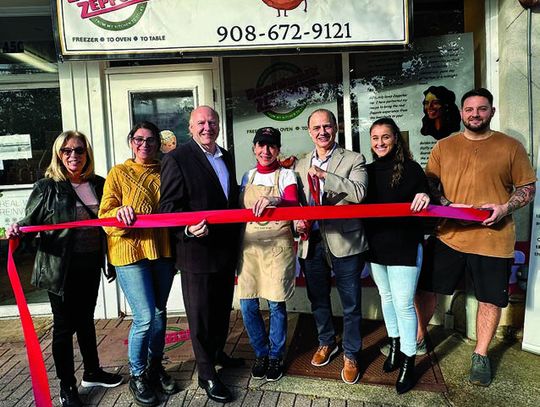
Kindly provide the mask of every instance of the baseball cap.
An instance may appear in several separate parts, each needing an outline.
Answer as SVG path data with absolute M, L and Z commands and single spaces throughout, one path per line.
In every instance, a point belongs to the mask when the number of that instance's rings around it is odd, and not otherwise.
M 257 130 L 253 140 L 253 144 L 259 143 L 261 145 L 275 145 L 281 148 L 281 134 L 279 130 L 275 128 L 271 127 L 264 127 Z

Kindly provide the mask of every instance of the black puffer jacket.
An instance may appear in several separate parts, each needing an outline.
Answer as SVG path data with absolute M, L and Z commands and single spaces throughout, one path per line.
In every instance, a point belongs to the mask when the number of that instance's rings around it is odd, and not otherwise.
M 49 291 L 58 295 L 63 295 L 65 281 L 72 254 L 73 242 L 71 238 L 73 232 L 71 228 L 51 231 L 41 232 L 31 282 L 35 286 Z M 76 198 L 74 190 L 69 181 L 55 181 L 49 178 L 45 178 L 36 182 L 26 206 L 26 216 L 19 222 L 20 226 L 51 224 L 76 221 Z M 102 198 L 104 181 L 103 177 L 95 176 L 89 182 L 99 202 Z

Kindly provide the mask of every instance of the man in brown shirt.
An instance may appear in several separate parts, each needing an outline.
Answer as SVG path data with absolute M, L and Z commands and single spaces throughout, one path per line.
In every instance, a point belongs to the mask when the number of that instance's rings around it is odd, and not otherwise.
M 426 251 L 416 302 L 419 315 L 419 342 L 423 342 L 427 324 L 433 315 L 437 299 L 435 293 L 451 295 L 465 273 L 470 276 L 479 305 L 476 324 L 477 342 L 473 355 L 469 382 L 486 387 L 491 383 L 491 370 L 487 351 L 499 322 L 502 308 L 508 305 L 508 280 L 513 262 L 515 238 L 515 227 L 511 213 L 527 204 L 534 198 L 536 177 L 524 147 L 519 141 L 502 133 L 490 129 L 490 123 L 495 111 L 492 94 L 488 90 L 481 88 L 466 93 L 462 98 L 461 115 L 465 130 L 439 141 L 432 150 L 426 169 L 431 192 L 443 205 L 458 207 L 477 207 L 492 210 L 491 215 L 482 223 L 464 224 L 454 220 L 444 220 L 438 225 L 433 251 Z

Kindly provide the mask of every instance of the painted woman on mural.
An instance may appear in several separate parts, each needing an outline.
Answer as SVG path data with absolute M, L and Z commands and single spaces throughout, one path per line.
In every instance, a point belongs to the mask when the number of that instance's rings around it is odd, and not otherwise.
M 437 140 L 443 139 L 452 133 L 460 130 L 461 119 L 458 107 L 455 103 L 456 99 L 454 92 L 443 86 L 431 86 L 423 92 L 424 96 L 423 105 L 424 116 L 422 122 L 421 134 L 426 136 L 430 135 Z

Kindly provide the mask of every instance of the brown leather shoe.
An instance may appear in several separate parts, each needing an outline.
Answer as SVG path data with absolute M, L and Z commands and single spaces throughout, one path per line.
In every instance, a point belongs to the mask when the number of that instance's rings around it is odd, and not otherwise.
M 359 377 L 359 370 L 358 365 L 356 360 L 351 360 L 344 356 L 344 366 L 341 372 L 341 376 L 343 381 L 348 384 L 354 384 L 358 381 Z
M 338 347 L 335 343 L 334 345 L 329 345 L 319 346 L 317 350 L 314 354 L 310 363 L 314 366 L 318 366 L 318 367 L 326 365 L 330 362 L 332 356 L 338 352 Z

